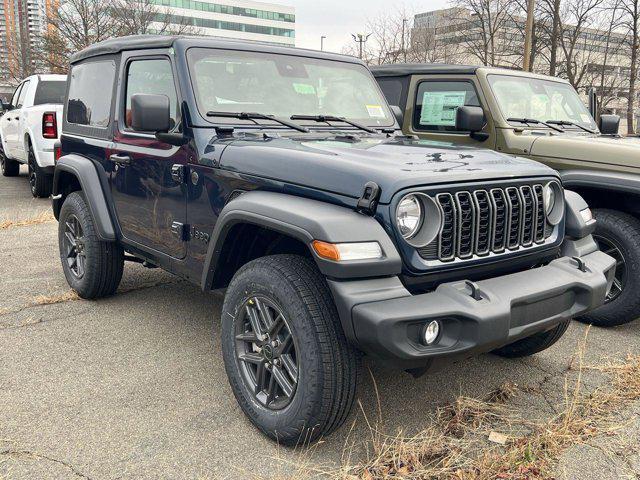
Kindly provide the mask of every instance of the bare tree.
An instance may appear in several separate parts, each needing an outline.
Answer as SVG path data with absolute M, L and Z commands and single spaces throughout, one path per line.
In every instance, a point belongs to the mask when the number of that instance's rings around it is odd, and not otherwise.
M 463 47 L 469 55 L 476 58 L 482 65 L 495 66 L 501 65 L 506 55 L 505 47 L 512 40 L 504 37 L 509 23 L 517 10 L 517 4 L 510 0 L 454 0 L 452 4 L 458 7 L 459 17 L 452 20 L 461 26 L 458 33 L 462 40 Z
M 188 21 L 187 17 L 182 17 L 171 14 L 168 8 L 159 6 L 152 0 L 112 0 L 111 10 L 110 14 L 114 22 L 118 26 L 115 33 L 117 36 L 132 35 L 155 34 L 184 34 L 188 33 L 193 34 L 196 30 Z

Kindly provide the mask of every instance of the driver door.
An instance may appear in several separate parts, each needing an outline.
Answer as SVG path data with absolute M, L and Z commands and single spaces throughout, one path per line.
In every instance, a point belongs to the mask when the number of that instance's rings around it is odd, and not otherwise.
M 161 55 L 123 57 L 122 87 L 118 102 L 118 119 L 114 137 L 115 147 L 110 153 L 111 170 L 110 185 L 117 216 L 124 237 L 131 242 L 180 260 L 186 256 L 186 207 L 187 198 L 184 177 L 180 178 L 176 171 L 185 171 L 188 158 L 188 146 L 177 147 L 159 141 L 152 132 L 138 132 L 131 129 L 131 96 L 137 94 L 166 95 L 170 101 L 170 115 L 174 133 L 181 130 L 179 102 L 173 68 L 169 57 Z
M 24 98 L 27 88 L 29 82 L 24 82 L 18 86 L 11 100 L 12 109 L 6 112 L 0 119 L 0 127 L 2 131 L 3 148 L 4 148 L 6 156 L 15 160 L 17 152 L 16 149 L 19 134 L 21 98 Z

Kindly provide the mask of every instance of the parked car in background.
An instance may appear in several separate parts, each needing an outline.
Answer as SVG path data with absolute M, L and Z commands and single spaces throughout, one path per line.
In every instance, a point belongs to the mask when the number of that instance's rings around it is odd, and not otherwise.
M 207 290 L 226 289 L 221 316 L 213 315 L 231 388 L 242 410 L 262 432 L 286 445 L 312 441 L 338 428 L 346 419 L 356 396 L 358 349 L 416 375 L 489 350 L 507 357 L 528 356 L 550 347 L 563 335 L 571 318 L 602 304 L 613 279 L 614 259 L 598 249 L 591 236 L 595 224 L 582 197 L 563 188 L 557 172 L 540 163 L 486 150 L 425 142 L 404 137 L 367 66 L 352 57 L 255 43 L 208 38 L 138 36 L 107 40 L 72 56 L 60 154 L 55 168 L 53 197 L 62 267 L 68 283 L 82 298 L 93 299 L 116 293 L 126 260 L 162 268 Z
M 66 75 L 33 75 L 23 80 L 14 92 L 10 102 L 2 105 L 4 114 L 0 118 L 0 168 L 4 176 L 18 176 L 20 164 L 27 164 L 29 171 L 29 184 L 34 197 L 50 197 L 54 164 L 54 145 L 59 137 L 59 125 L 61 124 L 66 82 Z
M 617 265 L 614 283 L 604 306 L 582 316 L 581 320 L 600 326 L 616 326 L 640 317 L 640 183 L 640 139 L 617 136 L 619 119 L 616 115 L 601 115 L 597 123 L 572 86 L 566 81 L 558 78 L 505 69 L 458 65 L 423 64 L 377 66 L 372 69 L 388 101 L 398 109 L 404 133 L 420 138 L 488 149 L 538 160 L 560 171 L 565 186 L 581 194 L 593 210 L 598 222 L 594 237 L 602 250 L 617 258 Z M 461 105 L 475 111 L 478 118 L 471 132 L 468 125 L 457 123 L 457 111 Z

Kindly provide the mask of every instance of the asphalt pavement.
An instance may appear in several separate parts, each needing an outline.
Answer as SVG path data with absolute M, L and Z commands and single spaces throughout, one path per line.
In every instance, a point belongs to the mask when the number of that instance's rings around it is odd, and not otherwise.
M 157 269 L 151 270 L 136 264 L 127 265 L 119 293 L 112 298 L 92 302 L 70 298 L 58 255 L 56 221 L 0 229 L 0 479 L 121 479 L 296 478 L 296 465 L 339 466 L 350 449 L 344 445 L 365 443 L 370 434 L 364 417 L 375 418 L 380 407 L 386 430 L 413 433 L 424 427 L 437 407 L 453 401 L 459 395 L 482 397 L 507 381 L 524 386 L 544 385 L 542 393 L 533 393 L 513 405 L 535 415 L 553 411 L 554 403 L 562 397 L 566 367 L 587 327 L 575 321 L 556 347 L 524 360 L 507 360 L 489 354 L 457 364 L 444 371 L 417 379 L 364 358 L 358 394 L 359 404 L 344 427 L 309 450 L 281 448 L 258 433 L 239 410 L 226 379 L 219 343 L 222 293 L 203 294 L 199 289 Z M 631 452 L 627 458 L 611 459 L 590 446 L 576 446 L 561 459 L 558 478 L 620 478 L 622 474 L 640 479 L 640 457 Z M 0 177 L 0 222 L 30 220 L 50 210 L 49 200 L 31 199 L 25 171 L 17 178 Z M 614 329 L 592 329 L 588 341 L 587 362 L 640 352 L 640 322 Z M 365 450 L 356 446 L 351 461 L 360 461 Z

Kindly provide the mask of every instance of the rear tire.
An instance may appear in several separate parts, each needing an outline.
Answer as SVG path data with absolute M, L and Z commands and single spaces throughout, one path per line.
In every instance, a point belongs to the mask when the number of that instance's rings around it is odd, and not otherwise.
M 617 211 L 605 209 L 598 209 L 594 211 L 597 222 L 594 237 L 602 250 L 616 258 L 617 263 L 614 284 L 605 304 L 598 308 L 578 318 L 579 321 L 602 327 L 609 327 L 623 325 L 636 319 L 640 314 L 640 296 L 638 292 L 640 288 L 640 221 L 631 215 Z
M 355 350 L 348 344 L 342 329 L 334 303 L 325 280 L 312 261 L 297 255 L 275 255 L 256 259 L 243 266 L 234 276 L 227 290 L 222 311 L 222 348 L 226 370 L 231 387 L 240 406 L 252 423 L 266 435 L 285 445 L 305 444 L 331 432 L 344 423 L 354 402 L 357 379 L 357 359 Z M 269 330 L 265 325 L 280 325 Z M 282 380 L 282 372 L 288 375 Z
M 38 165 L 31 143 L 29 141 L 28 150 L 29 183 L 32 195 L 36 198 L 46 198 L 50 197 L 52 189 L 52 182 L 53 180 L 51 176 L 46 174 Z
M 14 177 L 18 175 L 20 166 L 19 162 L 7 158 L 0 143 L 0 170 L 3 176 L 8 177 Z
M 98 238 L 94 222 L 82 192 L 73 192 L 65 200 L 60 212 L 58 232 L 60 255 L 64 273 L 69 285 L 81 298 L 90 299 L 95 299 L 111 295 L 115 293 L 121 280 L 124 266 L 124 251 L 116 242 L 102 241 Z
M 538 333 L 495 350 L 493 353 L 508 358 L 516 358 L 529 356 L 542 351 L 550 347 L 558 341 L 566 331 L 571 320 L 566 320 L 550 330 Z

